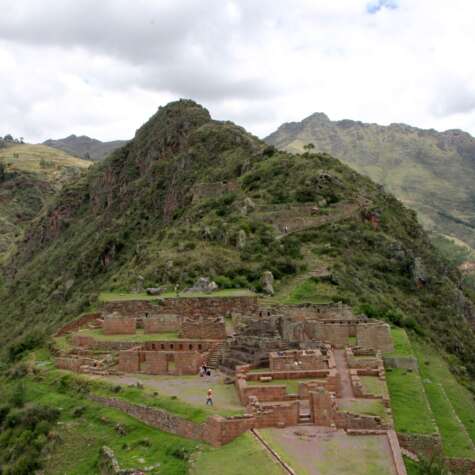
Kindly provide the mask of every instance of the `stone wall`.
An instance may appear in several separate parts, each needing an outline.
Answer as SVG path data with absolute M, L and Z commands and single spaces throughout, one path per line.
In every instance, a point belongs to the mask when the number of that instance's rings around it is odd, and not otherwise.
M 180 324 L 178 316 L 176 315 L 163 314 L 145 318 L 142 319 L 144 331 L 144 333 L 148 334 L 155 333 L 178 332 L 180 328 Z
M 236 314 L 247 315 L 254 315 L 258 312 L 257 296 L 249 296 L 211 297 L 192 297 L 166 298 L 149 301 L 123 301 L 107 302 L 102 307 L 104 314 L 116 312 L 131 317 L 140 317 L 153 316 L 167 314 L 177 315 L 180 317 L 197 317 L 201 316 L 220 317 Z
M 90 323 L 98 321 L 102 317 L 101 313 L 90 313 L 84 315 L 69 323 L 60 328 L 55 335 L 57 337 L 65 335 L 65 334 L 77 331 L 82 327 Z
M 357 318 L 353 313 L 351 307 L 338 302 L 337 304 L 308 304 L 286 305 L 272 305 L 270 308 L 272 314 L 282 315 L 295 321 L 314 320 L 353 320 Z
M 432 434 L 422 434 L 404 433 L 398 432 L 397 435 L 400 446 L 417 455 L 421 454 L 426 457 L 430 458 L 433 454 L 438 454 L 442 452 L 442 443 L 440 435 L 438 433 Z
M 299 403 L 295 401 L 293 402 L 284 402 L 277 404 L 268 405 L 262 404 L 259 409 L 258 408 L 254 414 L 255 418 L 255 428 L 278 427 L 296 426 L 299 421 Z
M 221 340 L 226 339 L 226 331 L 224 318 L 220 317 L 201 317 L 197 318 L 186 318 L 182 321 L 180 333 L 180 338 Z
M 394 347 L 390 331 L 390 326 L 385 323 L 379 322 L 377 323 L 370 323 L 362 324 L 357 326 L 357 342 L 358 346 L 366 348 L 372 348 L 386 352 L 390 352 L 394 351 Z
M 119 371 L 126 373 L 142 373 L 156 375 L 192 375 L 197 374 L 201 365 L 203 364 L 205 356 L 195 351 L 149 351 L 137 348 L 119 352 Z
M 389 357 L 383 356 L 384 366 L 387 368 L 398 368 L 407 369 L 415 371 L 419 370 L 418 369 L 418 363 L 416 357 Z
M 446 464 L 450 470 L 457 474 L 470 475 L 475 475 L 475 460 L 466 459 L 446 458 Z
M 95 339 L 91 336 L 83 335 L 79 334 L 75 333 L 77 334 L 73 334 L 71 338 L 73 346 L 78 347 L 88 348 L 94 345 Z
M 326 360 L 319 349 L 313 350 L 293 350 L 281 352 L 272 352 L 269 356 L 269 365 L 271 371 L 283 371 L 310 370 L 323 369 L 327 368 Z
M 94 365 L 94 360 L 90 358 L 86 357 L 66 356 L 63 356 L 55 358 L 55 366 L 60 369 L 67 370 L 75 372 L 81 372 L 81 366 L 90 365 Z
M 203 424 L 198 424 L 184 419 L 161 409 L 144 406 L 117 399 L 91 395 L 90 399 L 106 406 L 118 409 L 138 419 L 147 424 L 167 432 L 186 438 L 205 441 L 216 447 L 218 447 L 229 442 L 244 432 L 256 426 L 256 418 L 253 416 L 242 416 L 227 418 L 219 416 L 211 416 Z
M 102 328 L 104 334 L 109 335 L 136 334 L 136 320 L 137 319 L 123 316 L 106 316 L 103 321 Z

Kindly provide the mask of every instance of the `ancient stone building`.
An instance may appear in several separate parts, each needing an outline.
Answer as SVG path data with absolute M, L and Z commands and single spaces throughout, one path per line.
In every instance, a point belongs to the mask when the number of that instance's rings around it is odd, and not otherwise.
M 291 350 L 279 352 L 273 352 L 269 354 L 269 367 L 271 371 L 285 371 L 308 370 L 324 369 L 329 367 L 328 366 L 326 358 L 319 349 L 312 349 L 308 350 Z
M 136 319 L 115 312 L 105 316 L 102 325 L 102 330 L 105 335 L 115 335 L 136 334 Z

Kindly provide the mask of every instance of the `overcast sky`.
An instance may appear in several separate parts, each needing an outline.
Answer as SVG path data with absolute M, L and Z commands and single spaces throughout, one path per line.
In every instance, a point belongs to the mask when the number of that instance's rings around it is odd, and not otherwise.
M 84 134 L 104 140 L 132 137 L 136 129 L 154 113 L 158 106 L 181 97 L 192 98 L 206 106 L 214 118 L 233 120 L 259 136 L 265 136 L 284 122 L 299 120 L 319 110 L 335 120 L 346 118 L 384 124 L 402 122 L 421 127 L 438 129 L 461 128 L 475 135 L 475 62 L 472 57 L 475 44 L 475 3 L 471 0 L 102 0 L 0 0 L 0 135 L 11 133 L 32 142 L 74 134 Z

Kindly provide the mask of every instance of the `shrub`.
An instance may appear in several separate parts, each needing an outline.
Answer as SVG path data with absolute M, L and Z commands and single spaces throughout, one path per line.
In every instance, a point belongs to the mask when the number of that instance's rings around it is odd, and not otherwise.
M 14 387 L 10 395 L 10 402 L 13 406 L 18 408 L 24 406 L 25 402 L 26 395 L 25 394 L 25 388 L 23 383 L 19 381 Z

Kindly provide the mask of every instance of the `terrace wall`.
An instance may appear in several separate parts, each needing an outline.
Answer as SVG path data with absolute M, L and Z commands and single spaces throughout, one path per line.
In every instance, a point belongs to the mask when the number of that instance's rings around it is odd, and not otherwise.
M 386 352 L 390 352 L 394 351 L 394 347 L 390 331 L 389 325 L 384 323 L 365 323 L 357 326 L 357 342 L 358 346 L 377 349 Z
M 219 416 L 211 416 L 205 422 L 200 424 L 186 420 L 176 415 L 170 413 L 164 410 L 140 405 L 117 399 L 91 395 L 90 399 L 106 406 L 118 409 L 138 419 L 147 424 L 167 432 L 186 438 L 205 441 L 216 447 L 218 447 L 229 442 L 244 432 L 257 425 L 255 416 L 242 416 L 227 418 Z
M 299 403 L 296 401 L 292 402 L 283 402 L 279 404 L 267 405 L 263 404 L 258 411 L 254 413 L 255 419 L 255 428 L 278 427 L 284 427 L 297 425 L 299 421 Z
M 257 296 L 251 296 L 211 297 L 191 297 L 169 298 L 158 299 L 154 301 L 139 301 L 141 300 L 108 302 L 103 305 L 103 313 L 111 313 L 115 312 L 132 317 L 143 317 L 147 314 L 151 316 L 166 314 L 172 314 L 190 318 L 202 316 L 219 317 L 236 314 L 247 315 L 252 315 L 258 312 Z
M 73 321 L 68 323 L 60 328 L 55 335 L 55 336 L 59 337 L 72 332 L 77 331 L 82 327 L 89 323 L 95 322 L 99 320 L 103 314 L 95 312 L 95 313 L 86 314 L 80 317 Z
M 106 335 L 121 335 L 136 334 L 136 319 L 127 317 L 115 317 L 105 317 L 102 326 L 103 333 Z
M 178 332 L 180 328 L 179 318 L 175 315 L 164 314 L 145 318 L 142 319 L 144 333 L 148 334 L 153 333 L 157 333 Z
M 182 338 L 197 339 L 216 339 L 214 340 L 226 339 L 226 331 L 224 319 L 220 317 L 216 318 L 207 318 L 201 317 L 197 319 L 193 318 L 194 319 L 187 318 L 182 321 L 180 335 Z

